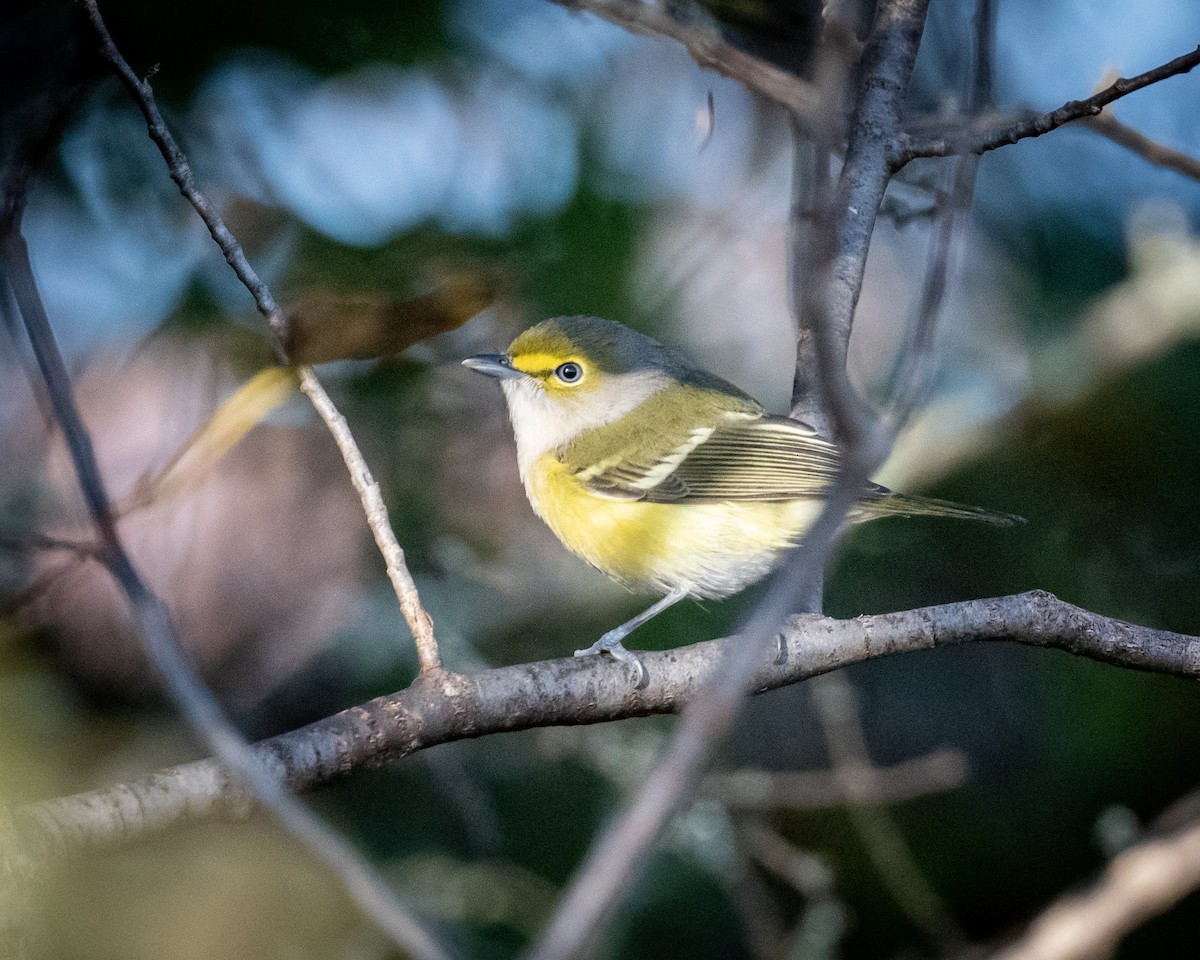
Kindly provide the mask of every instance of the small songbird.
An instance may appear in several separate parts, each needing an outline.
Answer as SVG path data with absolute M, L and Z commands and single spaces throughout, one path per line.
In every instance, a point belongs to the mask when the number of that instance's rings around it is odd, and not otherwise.
M 549 319 L 519 334 L 505 353 L 473 356 L 462 361 L 466 367 L 500 380 L 515 434 L 519 471 L 531 505 L 566 547 L 626 587 L 665 595 L 649 608 L 575 655 L 606 652 L 635 669 L 639 687 L 648 681 L 644 665 L 621 644 L 632 631 L 684 597 L 717 598 L 730 595 L 765 577 L 808 530 L 822 509 L 822 496 L 839 474 L 839 448 L 802 422 L 765 413 L 760 404 L 731 384 L 694 366 L 681 352 L 615 322 L 589 315 Z M 896 493 L 873 483 L 862 488 L 847 519 L 858 522 L 891 515 L 925 515 L 967 518 L 1008 526 L 1019 518 L 948 502 Z

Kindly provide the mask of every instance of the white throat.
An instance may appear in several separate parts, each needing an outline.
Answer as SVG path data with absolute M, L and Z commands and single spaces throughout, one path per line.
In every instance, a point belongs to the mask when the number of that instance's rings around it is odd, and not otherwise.
M 666 375 L 641 372 L 635 375 L 608 375 L 603 386 L 577 398 L 567 395 L 561 399 L 548 397 L 541 381 L 528 377 L 501 381 L 515 435 L 520 476 L 527 489 L 533 464 L 542 455 L 564 445 L 586 431 L 606 425 L 627 414 L 671 381 Z

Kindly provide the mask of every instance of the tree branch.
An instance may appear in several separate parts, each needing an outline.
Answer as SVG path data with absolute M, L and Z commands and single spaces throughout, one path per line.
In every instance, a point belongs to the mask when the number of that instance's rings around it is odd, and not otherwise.
M 149 82 L 138 77 L 116 47 L 94 0 L 84 0 L 85 8 L 101 44 L 101 55 L 110 62 L 144 116 L 148 133 L 165 160 L 171 178 L 205 224 L 235 274 L 251 294 L 258 310 L 269 326 L 277 355 L 285 362 L 286 318 L 265 283 L 260 279 L 215 207 L 199 189 L 189 164 L 162 117 Z M 439 651 L 429 616 L 423 609 L 415 584 L 407 568 L 404 553 L 395 536 L 382 495 L 346 423 L 310 366 L 299 366 L 298 371 L 301 391 L 306 395 L 332 435 L 347 467 L 377 545 L 385 560 L 388 575 L 416 645 L 422 672 L 442 670 Z
M 753 769 L 741 769 L 707 776 L 702 794 L 732 810 L 772 811 L 841 808 L 853 802 L 895 803 L 961 787 L 967 780 L 968 760 L 960 750 L 948 748 L 886 766 L 870 764 L 848 764 L 833 770 L 775 771 Z
M 810 128 L 824 116 L 821 92 L 812 84 L 783 69 L 735 47 L 723 38 L 718 25 L 703 7 L 691 0 L 673 0 L 669 4 L 642 0 L 552 0 L 560 6 L 589 13 L 638 34 L 665 37 L 678 41 L 700 67 L 715 71 L 788 108 L 803 126 Z
M 1103 111 L 1097 115 L 1081 119 L 1080 123 L 1092 131 L 1131 151 L 1153 165 L 1174 171 L 1195 180 L 1200 180 L 1200 159 L 1189 154 L 1163 145 L 1118 120 L 1108 111 Z
M 283 787 L 259 761 L 256 751 L 230 722 L 214 697 L 197 679 L 185 655 L 165 604 L 148 588 L 122 544 L 92 444 L 74 400 L 70 380 L 41 299 L 20 228 L 20 204 L 0 234 L 0 258 L 56 420 L 61 429 L 86 505 L 100 537 L 99 557 L 127 599 L 135 631 L 171 697 L 197 733 L 242 786 L 274 814 L 282 825 L 338 876 L 350 897 L 395 943 L 422 960 L 445 960 L 447 953 L 397 901 L 360 854 L 333 834 L 321 821 Z
M 1052 111 L 1027 117 L 1015 123 L 980 130 L 970 126 L 957 133 L 920 140 L 905 134 L 898 140 L 898 155 L 901 165 L 914 158 L 969 153 L 979 154 L 1048 133 L 1067 123 L 1099 115 L 1104 107 L 1129 94 L 1170 77 L 1187 73 L 1200 64 L 1200 47 L 1132 78 L 1119 78 L 1114 83 L 1086 99 L 1070 101 Z
M 1064 898 L 1053 904 L 1038 918 L 1020 941 L 997 954 L 994 960 L 1090 960 L 1111 955 L 1125 936 L 1146 921 L 1166 911 L 1200 886 L 1200 823 L 1194 823 L 1172 835 L 1142 843 L 1123 852 L 1114 859 L 1094 888 L 1085 893 Z
M 797 359 L 796 383 L 819 384 L 817 397 L 804 398 L 794 389 L 797 400 L 827 417 L 835 433 L 847 443 L 846 456 L 859 456 L 872 467 L 883 455 L 874 416 L 849 384 L 846 363 L 853 320 L 861 290 L 871 238 L 884 192 L 896 167 L 893 146 L 900 134 L 902 114 L 927 14 L 928 0 L 898 0 L 880 5 L 858 69 L 859 83 L 843 167 L 826 213 L 828 235 L 816 241 L 825 261 L 808 277 L 802 301 L 800 350 Z
M 376 699 L 255 745 L 258 760 L 292 791 L 312 790 L 359 767 L 383 765 L 438 744 L 537 727 L 590 724 L 682 710 L 706 684 L 730 646 L 742 643 L 739 636 L 641 655 L 653 680 L 647 688 L 631 689 L 624 667 L 596 658 L 567 658 L 492 669 L 478 674 L 419 679 L 411 688 Z M 752 676 L 753 691 L 761 693 L 872 658 L 975 642 L 1006 641 L 1059 650 L 1123 667 L 1200 679 L 1200 638 L 1134 625 L 1081 609 L 1040 590 L 1029 593 L 842 620 L 810 615 L 791 617 L 780 632 L 788 651 L 783 664 L 763 650 Z M 145 834 L 192 821 L 244 817 L 251 807 L 244 790 L 212 759 L 180 765 L 122 785 L 27 806 L 17 812 L 28 834 L 45 848 L 68 854 L 127 842 Z
M 968 939 L 945 902 L 920 868 L 900 829 L 887 808 L 887 800 L 849 796 L 846 812 L 876 872 L 905 916 L 939 954 L 950 954 L 961 951 Z M 871 758 L 861 720 L 857 694 L 843 672 L 824 675 L 814 680 L 811 690 L 834 774 L 852 784 L 859 770 L 870 769 Z

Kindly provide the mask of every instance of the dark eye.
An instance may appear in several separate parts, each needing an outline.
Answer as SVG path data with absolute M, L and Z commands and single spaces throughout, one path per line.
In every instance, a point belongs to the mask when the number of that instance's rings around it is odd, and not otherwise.
M 569 384 L 577 383 L 582 377 L 583 373 L 582 369 L 578 363 L 568 361 L 559 365 L 554 372 L 556 377 L 564 383 Z

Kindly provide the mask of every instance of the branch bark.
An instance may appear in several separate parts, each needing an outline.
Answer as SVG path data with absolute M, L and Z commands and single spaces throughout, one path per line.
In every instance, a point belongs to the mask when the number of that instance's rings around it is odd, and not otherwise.
M 478 674 L 420 678 L 411 688 L 370 701 L 254 746 L 259 761 L 294 792 L 313 789 L 360 767 L 379 766 L 442 743 L 543 726 L 590 724 L 682 710 L 704 686 L 738 636 L 641 655 L 653 680 L 646 689 L 632 689 L 623 666 L 594 659 L 567 658 L 493 669 Z M 1200 638 L 1135 625 L 1080 609 L 1043 591 L 842 620 L 810 615 L 793 616 L 781 630 L 788 657 L 780 664 L 765 650 L 754 667 L 753 691 L 764 692 L 872 658 L 975 642 L 1007 641 L 1058 650 L 1123 667 L 1200 679 Z M 16 813 L 27 837 L 48 851 L 69 854 L 125 843 L 152 832 L 195 821 L 243 818 L 252 808 L 245 791 L 215 761 L 208 759 L 172 767 L 129 783 L 24 807 Z

